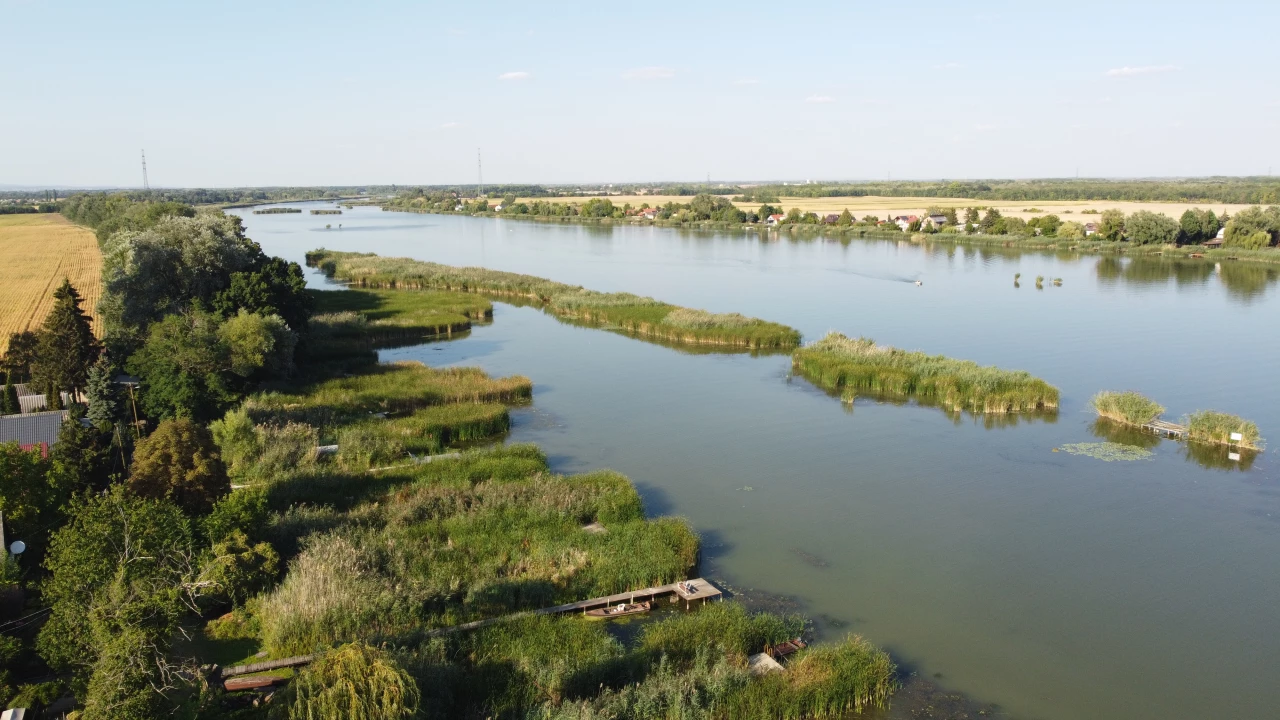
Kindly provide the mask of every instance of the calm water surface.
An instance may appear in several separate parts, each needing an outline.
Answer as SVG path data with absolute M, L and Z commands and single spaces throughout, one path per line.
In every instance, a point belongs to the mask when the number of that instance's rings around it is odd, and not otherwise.
M 563 473 L 610 466 L 631 476 L 652 513 L 685 515 L 704 536 L 706 573 L 732 585 L 796 598 L 826 636 L 865 634 L 917 673 L 1023 718 L 1275 718 L 1280 701 L 1280 491 L 1275 450 L 1241 465 L 1220 456 L 1191 458 L 1179 442 L 1159 441 L 1149 461 L 1109 462 L 1052 451 L 1063 444 L 1100 441 L 1087 400 L 1098 389 L 1138 389 L 1167 405 L 1169 419 L 1205 407 L 1249 416 L 1280 445 L 1280 302 L 1275 268 L 1045 254 L 1021 254 L 869 241 L 794 241 L 750 234 L 687 234 L 660 228 L 607 229 L 355 209 L 338 216 L 246 214 L 247 231 L 268 252 L 302 262 L 304 251 L 323 246 L 528 273 L 605 291 L 626 290 L 713 311 L 735 311 L 793 325 L 812 340 L 833 329 L 890 344 L 1031 371 L 1063 389 L 1057 418 L 993 426 L 971 417 L 954 419 L 936 409 L 859 400 L 851 409 L 789 374 L 788 357 L 687 353 L 561 322 L 535 309 L 496 304 L 494 323 L 459 341 L 386 351 L 383 358 L 481 366 L 494 374 L 526 374 L 536 381 L 533 407 L 516 412 L 511 441 L 536 441 Z

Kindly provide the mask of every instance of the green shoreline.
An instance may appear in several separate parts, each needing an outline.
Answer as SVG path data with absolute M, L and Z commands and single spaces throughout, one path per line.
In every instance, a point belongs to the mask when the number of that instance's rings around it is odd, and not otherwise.
M 1007 235 L 995 235 L 948 233 L 911 233 L 856 226 L 844 227 L 820 224 L 789 224 L 771 227 L 762 225 L 707 221 L 689 222 L 560 216 L 507 215 L 497 213 L 474 213 L 454 211 L 438 211 L 380 205 L 383 211 L 475 217 L 553 224 L 571 224 L 608 227 L 659 227 L 697 232 L 754 232 L 760 234 L 787 234 L 805 239 L 830 238 L 844 242 L 857 239 L 878 240 L 893 240 L 924 245 L 935 244 L 987 247 L 1032 251 L 1072 252 L 1091 255 L 1162 256 L 1191 260 L 1252 262 L 1263 264 L 1280 264 L 1280 249 L 1260 250 L 1206 248 L 1200 245 L 1137 245 L 1122 241 L 1051 240 L 1034 237 L 1014 239 Z M 1193 259 L 1193 254 L 1203 255 Z

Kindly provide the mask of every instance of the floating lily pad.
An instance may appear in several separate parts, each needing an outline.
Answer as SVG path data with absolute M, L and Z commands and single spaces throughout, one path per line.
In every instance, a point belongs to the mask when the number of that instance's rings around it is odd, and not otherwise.
M 1135 446 L 1112 442 L 1094 442 L 1092 443 L 1081 443 L 1065 444 L 1060 447 L 1061 451 L 1076 455 L 1081 455 L 1109 462 L 1116 461 L 1133 461 L 1149 459 L 1153 454 L 1150 450 Z

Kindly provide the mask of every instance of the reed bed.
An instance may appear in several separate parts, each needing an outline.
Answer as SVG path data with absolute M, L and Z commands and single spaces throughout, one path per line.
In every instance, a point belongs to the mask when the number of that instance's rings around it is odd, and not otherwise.
M 878 345 L 874 341 L 864 338 L 855 339 L 833 332 L 822 339 L 796 351 L 793 356 L 793 369 L 814 384 L 849 401 L 861 394 L 885 397 L 915 398 L 919 402 L 939 405 L 949 410 L 976 413 L 1030 413 L 1056 410 L 1060 401 L 1058 389 L 1024 371 L 1011 371 L 960 360 Z
M 1187 416 L 1188 440 L 1197 442 L 1235 446 L 1249 450 L 1262 450 L 1266 446 L 1256 424 L 1235 415 L 1216 411 L 1199 411 Z M 1241 434 L 1242 440 L 1231 440 L 1232 433 Z
M 859 714 L 866 710 L 888 707 L 889 699 L 898 687 L 897 668 L 887 653 L 858 636 L 850 635 L 840 642 L 815 647 L 802 652 L 798 658 L 790 663 L 786 673 L 771 673 L 746 686 L 743 691 L 729 698 L 722 716 L 732 718 L 740 717 L 790 719 L 843 717 L 851 713 Z
M 252 214 L 258 215 L 281 214 L 299 214 L 303 211 L 299 208 L 277 207 L 257 210 L 253 210 Z
M 460 403 L 525 403 L 532 397 L 532 382 L 524 376 L 493 378 L 479 368 L 431 368 L 415 361 L 372 366 L 358 375 L 331 379 L 314 384 L 298 392 L 273 392 L 258 394 L 246 400 L 244 407 L 256 424 L 280 424 L 298 422 L 322 428 L 348 423 L 373 413 L 409 413 L 424 407 Z
M 338 209 L 314 209 L 310 210 L 310 215 L 342 215 L 342 210 Z
M 766 613 L 750 613 L 741 604 L 720 602 L 702 607 L 697 613 L 683 615 L 646 626 L 641 635 L 639 649 L 656 659 L 664 656 L 683 667 L 694 661 L 700 649 L 717 646 L 723 653 L 744 663 L 749 655 L 764 651 L 769 647 L 801 635 L 804 630 L 804 620 L 798 616 L 783 616 Z
M 602 293 L 533 276 L 469 267 L 459 268 L 405 258 L 385 258 L 369 254 L 317 250 L 307 253 L 307 264 L 318 268 L 335 279 L 365 288 L 412 289 L 441 289 L 523 299 L 537 302 L 556 315 L 623 331 L 634 335 L 683 344 L 736 346 L 756 349 L 797 347 L 801 341 L 799 332 L 786 326 L 733 313 L 719 314 L 671 305 L 651 298 L 625 293 Z
M 342 429 L 338 436 L 339 462 L 344 469 L 353 470 L 385 466 L 415 456 L 438 454 L 451 445 L 489 440 L 505 434 L 510 429 L 510 416 L 507 406 L 496 403 L 463 403 L 420 408 L 408 416 L 363 421 Z
M 1163 406 L 1135 391 L 1101 391 L 1091 399 L 1091 404 L 1099 416 L 1115 422 L 1136 426 L 1143 426 L 1157 419 L 1165 410 Z
M 570 478 L 539 471 L 519 478 L 448 481 L 441 478 L 461 471 L 434 467 L 475 464 L 489 453 L 472 453 L 459 460 L 440 460 L 425 467 L 422 481 L 391 488 L 359 525 L 315 539 L 294 562 L 284 583 L 262 604 L 263 639 L 273 652 L 292 653 L 351 639 L 385 642 L 413 635 L 419 630 L 684 579 L 697 558 L 698 538 L 684 521 L 673 519 L 645 520 L 636 490 L 624 476 L 604 471 Z M 497 450 L 494 459 L 527 471 L 527 455 L 517 452 L 510 462 Z M 582 523 L 600 521 L 610 532 L 596 535 L 581 530 Z

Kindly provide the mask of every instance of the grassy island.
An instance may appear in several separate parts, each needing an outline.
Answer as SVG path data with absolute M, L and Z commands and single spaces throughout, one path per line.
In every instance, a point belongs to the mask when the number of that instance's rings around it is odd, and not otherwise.
M 299 208 L 281 207 L 253 210 L 252 213 L 256 215 L 275 214 L 299 214 L 303 211 Z
M 342 210 L 338 209 L 314 209 L 310 210 L 310 215 L 342 215 Z
M 1157 419 L 1166 409 L 1160 404 L 1134 391 L 1103 391 L 1093 397 L 1090 402 L 1098 415 L 1112 421 L 1133 426 L 1143 426 Z
M 800 345 L 800 333 L 790 327 L 733 313 L 715 313 L 676 306 L 650 298 L 626 293 L 602 293 L 533 276 L 471 267 L 461 268 L 405 258 L 386 258 L 371 254 L 328 251 L 323 249 L 307 253 L 307 265 L 319 268 L 332 278 L 363 288 L 424 290 L 428 289 L 478 293 L 489 296 L 515 298 L 537 303 L 560 317 L 616 329 L 636 336 L 689 345 L 728 346 L 756 349 L 791 348 Z
M 934 404 L 949 410 L 976 413 L 1021 413 L 1056 410 L 1059 402 L 1058 389 L 1024 371 L 1013 371 L 981 366 L 973 362 L 877 345 L 874 341 L 864 338 L 855 339 L 833 332 L 822 339 L 797 350 L 793 356 L 793 369 L 812 383 L 849 401 L 861 394 L 882 397 L 912 397 L 925 404 Z
M 1188 438 L 1193 441 L 1235 446 L 1251 450 L 1262 450 L 1265 446 L 1256 424 L 1235 415 L 1216 411 L 1199 411 L 1188 415 Z M 1237 441 L 1230 438 L 1233 433 L 1241 435 L 1242 439 Z

